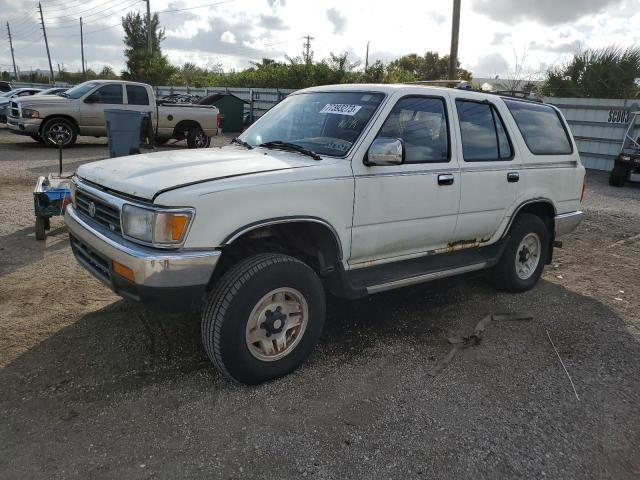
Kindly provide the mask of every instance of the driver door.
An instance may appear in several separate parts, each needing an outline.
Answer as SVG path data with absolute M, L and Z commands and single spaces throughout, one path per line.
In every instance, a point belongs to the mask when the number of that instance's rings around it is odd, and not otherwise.
M 408 95 L 391 102 L 381 117 L 385 122 L 374 127 L 377 132 L 376 138 L 400 138 L 404 143 L 405 160 L 401 165 L 379 166 L 367 166 L 362 159 L 354 158 L 353 167 L 355 178 L 355 200 L 350 264 L 356 268 L 373 264 L 390 262 L 422 255 L 445 246 L 452 240 L 456 225 L 460 199 L 460 172 L 455 149 L 455 142 L 450 140 L 454 134 L 449 123 L 451 107 L 448 95 L 438 96 L 420 95 L 418 89 L 415 95 Z M 366 139 L 370 144 L 373 139 Z
M 119 83 L 104 84 L 85 97 L 80 108 L 80 121 L 82 133 L 86 135 L 106 136 L 106 122 L 104 114 L 105 109 L 121 107 L 124 103 L 124 97 L 123 93 L 124 85 Z

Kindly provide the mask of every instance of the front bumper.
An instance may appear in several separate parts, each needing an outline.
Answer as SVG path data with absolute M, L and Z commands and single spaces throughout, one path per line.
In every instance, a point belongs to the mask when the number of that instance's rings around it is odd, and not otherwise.
M 41 123 L 41 119 L 26 120 L 26 119 L 10 116 L 7 119 L 7 126 L 9 130 L 13 133 L 24 135 L 34 135 L 39 133 Z
M 575 230 L 582 220 L 583 216 L 583 211 L 575 211 L 561 214 L 555 216 L 555 237 L 557 238 L 563 235 L 570 233 Z
M 200 298 L 209 281 L 221 254 L 221 250 L 199 250 L 160 251 L 133 243 L 106 229 L 87 220 L 69 204 L 65 213 L 65 222 L 69 231 L 72 250 L 78 262 L 97 278 L 119 295 L 134 300 L 166 307 L 183 307 Z M 115 261 L 133 270 L 134 281 L 127 280 L 112 270 Z

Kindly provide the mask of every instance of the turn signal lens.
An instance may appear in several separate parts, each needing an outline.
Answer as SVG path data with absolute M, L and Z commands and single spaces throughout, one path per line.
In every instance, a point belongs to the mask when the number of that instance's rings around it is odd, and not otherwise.
M 587 181 L 586 178 L 586 174 L 583 180 L 582 192 L 581 193 L 580 202 L 582 203 L 583 201 L 586 189 L 586 185 Z
M 174 242 L 180 242 L 185 234 L 186 228 L 189 222 L 190 215 L 185 213 L 159 213 L 156 218 L 154 237 L 154 242 L 165 242 L 169 243 Z
M 113 271 L 131 282 L 135 282 L 134 272 L 128 267 L 116 261 L 113 261 Z

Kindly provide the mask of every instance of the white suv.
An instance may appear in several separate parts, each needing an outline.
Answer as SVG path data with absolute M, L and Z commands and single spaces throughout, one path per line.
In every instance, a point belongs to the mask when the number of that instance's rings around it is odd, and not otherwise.
M 519 293 L 535 286 L 558 238 L 578 226 L 585 173 L 573 139 L 559 110 L 549 105 L 483 93 L 443 88 L 401 85 L 341 85 L 305 89 L 287 97 L 226 148 L 196 151 L 166 152 L 100 161 L 78 168 L 71 207 L 65 213 L 73 250 L 79 262 L 121 296 L 163 307 L 184 305 L 203 299 L 202 338 L 209 357 L 224 374 L 243 383 L 259 383 L 291 372 L 309 356 L 321 333 L 325 315 L 325 292 L 352 298 L 472 271 L 487 270 L 498 287 Z

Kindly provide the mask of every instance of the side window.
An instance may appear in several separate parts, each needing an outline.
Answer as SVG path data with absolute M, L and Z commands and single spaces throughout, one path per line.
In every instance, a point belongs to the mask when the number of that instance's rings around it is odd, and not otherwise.
M 512 159 L 512 148 L 503 123 L 495 108 L 491 104 L 472 101 L 456 100 L 456 104 L 460 125 L 463 149 L 463 156 L 465 161 L 487 161 L 508 160 Z
M 550 155 L 571 154 L 573 149 L 567 133 L 558 113 L 551 107 L 547 105 L 504 99 L 505 103 L 513 116 L 529 150 L 535 155 Z
M 405 149 L 405 163 L 440 162 L 449 162 L 449 152 L 448 129 L 444 100 L 437 98 L 415 97 L 405 97 L 397 102 L 378 134 L 377 138 L 399 138 L 403 140 Z
M 128 85 L 126 86 L 128 101 L 128 105 L 149 105 L 149 100 L 147 91 L 144 87 L 137 85 Z
M 34 94 L 34 92 L 32 91 L 27 91 L 29 90 L 21 92 L 16 96 L 21 97 L 26 96 L 30 96 Z
M 123 104 L 123 97 L 122 86 L 119 84 L 111 84 L 109 85 L 105 85 L 101 87 L 92 94 L 96 96 L 97 100 L 96 103 L 103 104 Z

